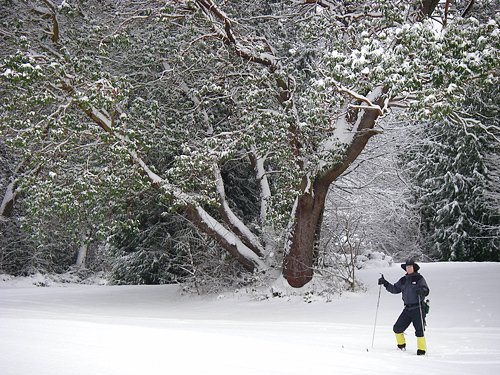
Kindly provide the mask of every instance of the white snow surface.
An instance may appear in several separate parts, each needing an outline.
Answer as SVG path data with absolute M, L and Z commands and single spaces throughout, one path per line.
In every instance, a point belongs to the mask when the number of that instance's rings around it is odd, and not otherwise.
M 0 375 L 80 375 L 172 374 L 215 374 L 220 375 L 271 374 L 378 374 L 382 375 L 411 373 L 438 374 L 500 374 L 500 263 L 421 263 L 421 270 L 431 289 L 430 300 L 431 306 L 426 333 L 428 356 L 416 356 L 416 341 L 412 327 L 407 330 L 407 352 L 397 351 L 392 326 L 402 309 L 401 296 L 381 291 L 373 349 L 372 341 L 379 288 L 376 281 L 382 272 L 389 281 L 394 282 L 405 273 L 398 264 L 384 268 L 371 268 L 359 271 L 358 276 L 368 288 L 367 292 L 341 294 L 329 302 L 319 299 L 309 303 L 298 297 L 275 298 L 259 301 L 243 291 L 216 296 L 182 296 L 177 286 L 110 286 L 61 284 L 48 287 L 27 286 L 21 279 L 0 277 Z

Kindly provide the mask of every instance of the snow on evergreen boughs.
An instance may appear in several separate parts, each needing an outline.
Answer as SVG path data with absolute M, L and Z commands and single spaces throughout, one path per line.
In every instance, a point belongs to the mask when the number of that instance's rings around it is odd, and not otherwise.
M 55 17 L 35 17 L 23 2 L 11 6 L 5 20 L 17 31 L 8 38 L 18 51 L 7 51 L 0 73 L 2 88 L 1 134 L 9 145 L 22 151 L 28 167 L 19 189 L 34 197 L 27 205 L 31 213 L 39 212 L 39 235 L 43 238 L 42 217 L 53 215 L 78 224 L 88 220 L 90 228 L 101 233 L 116 217 L 131 229 L 138 224 L 132 213 L 124 220 L 129 204 L 149 189 L 157 189 L 167 210 L 187 209 L 206 231 L 243 250 L 238 253 L 248 261 L 245 231 L 234 228 L 230 211 L 245 211 L 222 202 L 224 196 L 217 173 L 226 163 L 236 161 L 248 166 L 251 152 L 262 160 L 269 189 L 262 197 L 268 208 L 253 229 L 273 226 L 279 237 L 286 238 L 295 198 L 305 194 L 314 194 L 314 182 L 343 163 L 351 145 L 360 137 L 381 132 L 377 126 L 357 131 L 365 113 L 377 113 L 377 121 L 390 114 L 391 105 L 407 106 L 406 115 L 413 119 L 449 119 L 455 123 L 480 126 L 461 110 L 467 95 L 463 85 L 498 86 L 499 47 L 498 14 L 487 22 L 453 17 L 443 29 L 427 18 L 416 22 L 412 2 L 360 1 L 322 4 L 257 1 L 218 4 L 214 2 L 116 3 L 110 13 L 101 2 L 89 1 L 66 3 L 44 13 Z M 256 252 L 251 263 L 262 268 L 281 265 L 265 264 Z M 68 221 L 69 234 L 82 230 Z M 25 22 L 14 22 L 18 10 Z M 236 227 L 251 226 L 242 219 Z M 266 231 L 254 230 L 256 238 Z

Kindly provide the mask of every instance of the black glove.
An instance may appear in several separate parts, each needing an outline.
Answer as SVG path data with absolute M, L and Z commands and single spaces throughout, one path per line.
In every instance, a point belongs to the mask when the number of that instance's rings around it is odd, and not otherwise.
M 378 279 L 378 285 L 381 285 L 388 286 L 386 285 L 390 283 L 386 280 L 385 279 L 383 275 Z
M 417 289 L 416 287 L 415 293 L 420 296 L 425 296 L 426 293 L 424 289 L 418 287 Z

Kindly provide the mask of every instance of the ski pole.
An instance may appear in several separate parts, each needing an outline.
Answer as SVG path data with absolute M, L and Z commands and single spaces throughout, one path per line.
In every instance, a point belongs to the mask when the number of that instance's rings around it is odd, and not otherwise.
M 424 322 L 422 310 L 423 306 L 422 305 L 421 297 L 419 294 L 418 298 L 419 300 L 420 318 L 421 318 L 422 330 L 424 341 L 425 349 L 426 349 L 425 353 L 427 356 L 428 349 L 427 351 L 427 346 L 426 339 Z
M 379 304 L 380 300 L 381 290 L 382 285 L 380 285 L 379 288 L 377 303 L 375 318 L 373 334 L 372 339 L 372 350 L 374 346 L 375 331 L 376 329 L 377 315 L 378 317 Z M 383 275 L 382 276 L 383 278 Z

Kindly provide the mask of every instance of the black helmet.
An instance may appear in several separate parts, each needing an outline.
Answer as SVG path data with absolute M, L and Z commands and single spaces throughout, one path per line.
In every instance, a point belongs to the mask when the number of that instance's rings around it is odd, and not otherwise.
M 414 268 L 415 273 L 416 271 L 417 273 L 420 268 L 419 265 L 412 260 L 407 260 L 406 263 L 402 264 L 401 263 L 401 268 L 406 271 L 406 266 L 412 265 Z

